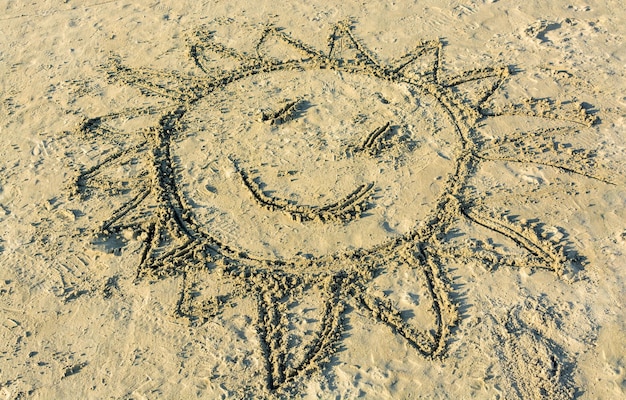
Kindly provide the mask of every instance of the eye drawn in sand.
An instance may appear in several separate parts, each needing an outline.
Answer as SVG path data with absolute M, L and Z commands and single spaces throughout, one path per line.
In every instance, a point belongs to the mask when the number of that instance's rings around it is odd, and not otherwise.
M 114 58 L 106 68 L 111 79 L 139 89 L 143 94 L 165 98 L 165 106 L 131 109 L 83 120 L 76 132 L 114 144 L 116 148 L 78 175 L 74 188 L 77 195 L 86 197 L 97 191 L 126 199 L 100 227 L 102 236 L 131 236 L 141 241 L 137 279 L 182 276 L 183 283 L 176 312 L 197 322 L 213 317 L 236 295 L 254 299 L 257 306 L 256 327 L 266 371 L 266 388 L 273 392 L 285 390 L 328 363 L 341 341 L 346 306 L 354 307 L 408 341 L 423 358 L 434 359 L 444 356 L 453 329 L 459 318 L 446 268 L 448 260 L 478 260 L 485 265 L 546 269 L 561 277 L 577 268 L 562 246 L 545 239 L 529 225 L 490 213 L 469 183 L 485 162 L 530 163 L 609 183 L 595 172 L 585 152 L 574 152 L 564 161 L 559 149 L 534 149 L 531 145 L 593 125 L 596 119 L 582 108 L 547 99 L 530 99 L 524 103 L 494 106 L 490 100 L 505 87 L 513 73 L 508 66 L 471 69 L 455 75 L 445 73 L 441 41 L 421 41 L 414 50 L 394 62 L 382 63 L 355 37 L 349 23 L 339 23 L 332 29 L 326 50 L 315 49 L 272 26 L 265 28 L 251 55 L 215 42 L 208 27 L 196 30 L 189 38 L 190 58 L 202 73 L 200 77 L 147 69 L 131 69 Z M 371 288 L 382 275 L 411 274 L 423 285 L 419 302 L 428 318 L 409 318 L 396 302 Z M 487 229 L 494 236 L 506 237 L 522 251 L 511 255 L 496 248 L 459 249 L 446 241 L 449 234 L 459 220 Z M 545 122 L 544 127 L 507 133 L 501 139 L 491 139 L 479 132 L 478 126 L 498 116 Z M 134 131 L 118 130 L 116 121 L 141 115 L 155 115 L 154 125 Z M 238 66 L 227 70 L 211 68 L 212 58 L 232 59 Z M 122 165 L 127 173 L 126 185 L 116 184 L 116 173 Z M 197 295 L 203 286 L 207 296 Z

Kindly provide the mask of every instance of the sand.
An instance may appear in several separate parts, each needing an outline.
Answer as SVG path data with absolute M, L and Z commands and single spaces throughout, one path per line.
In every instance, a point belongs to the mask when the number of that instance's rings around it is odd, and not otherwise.
M 614 399 L 626 397 L 626 270 L 625 13 L 618 1 L 515 1 L 327 2 L 180 2 L 68 1 L 61 3 L 0 2 L 0 376 L 0 399 L 112 398 L 117 399 L 311 398 L 364 399 Z

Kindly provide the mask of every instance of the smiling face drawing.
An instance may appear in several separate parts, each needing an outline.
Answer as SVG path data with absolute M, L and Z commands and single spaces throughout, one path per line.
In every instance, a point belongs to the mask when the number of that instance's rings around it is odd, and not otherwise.
M 287 391 L 330 359 L 342 338 L 343 316 L 351 306 L 404 338 L 426 359 L 443 356 L 458 315 L 447 273 L 447 263 L 476 261 L 490 268 L 503 266 L 546 269 L 561 277 L 580 258 L 563 243 L 553 243 L 533 225 L 500 215 L 482 204 L 490 195 L 478 193 L 469 181 L 480 174 L 482 163 L 527 163 L 609 183 L 581 160 L 580 151 L 565 160 L 558 147 L 543 142 L 592 125 L 596 119 L 581 109 L 563 110 L 559 101 L 530 99 L 521 103 L 490 104 L 492 97 L 508 82 L 509 67 L 472 69 L 450 76 L 442 72 L 442 43 L 421 41 L 412 52 L 388 64 L 377 62 L 354 36 L 348 23 L 333 26 L 328 51 L 318 51 L 273 27 L 267 27 L 256 45 L 256 55 L 244 54 L 213 41 L 209 29 L 197 29 L 190 40 L 190 56 L 205 78 L 143 69 L 134 71 L 113 59 L 108 75 L 147 94 L 165 97 L 171 106 L 127 110 L 84 120 L 77 129 L 80 134 L 114 143 L 116 148 L 76 177 L 75 192 L 87 198 L 94 187 L 126 197 L 99 229 L 101 235 L 135 237 L 141 240 L 137 278 L 183 277 L 176 313 L 197 322 L 213 318 L 223 304 L 236 295 L 252 298 L 256 305 L 255 324 L 266 374 L 265 388 L 271 392 Z M 506 240 L 523 255 L 476 240 L 466 247 L 453 244 L 450 233 L 459 221 Z M 479 132 L 479 125 L 498 117 L 521 118 L 521 128 L 499 139 Z M 122 133 L 113 123 L 126 117 L 159 114 L 158 121 L 140 132 Z M 116 165 L 144 165 L 147 171 L 130 176 L 119 191 L 108 179 L 117 175 Z M 240 66 L 230 71 L 209 68 L 214 56 L 234 59 Z M 550 379 L 514 383 L 552 392 L 560 386 Z M 533 334 L 534 348 L 546 349 L 545 365 L 555 364 L 550 348 Z M 469 97 L 463 94 L 463 84 L 482 82 Z M 536 129 L 523 129 L 528 120 L 551 123 Z M 558 369 L 550 374 L 560 380 Z M 272 41 L 279 54 L 271 52 Z M 400 297 L 388 297 L 397 290 Z
M 187 135 L 174 146 L 174 154 L 193 162 L 182 162 L 180 173 L 185 193 L 195 204 L 193 212 L 202 228 L 219 237 L 221 241 L 262 258 L 289 258 L 299 255 L 321 256 L 357 248 L 370 248 L 407 233 L 428 213 L 441 195 L 446 174 L 453 172 L 455 155 L 459 148 L 451 123 L 434 98 L 418 94 L 409 85 L 384 81 L 374 77 L 327 70 L 308 70 L 298 73 L 283 71 L 256 75 L 220 89 L 187 113 L 181 122 Z

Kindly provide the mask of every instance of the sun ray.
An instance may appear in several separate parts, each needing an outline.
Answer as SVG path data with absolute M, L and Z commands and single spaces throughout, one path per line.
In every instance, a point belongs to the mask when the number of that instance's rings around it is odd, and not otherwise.
M 141 227 L 145 235 L 143 252 L 142 251 L 135 280 L 139 281 L 146 277 L 159 278 L 181 275 L 181 264 L 183 266 L 182 271 L 186 269 L 180 260 L 186 260 L 188 261 L 196 259 L 196 249 L 202 251 L 203 247 L 197 244 L 193 239 L 182 236 L 178 236 L 174 233 L 176 229 L 172 227 L 171 217 L 161 217 L 161 219 L 157 218 L 153 218 L 146 223 L 141 225 Z
M 199 257 L 196 253 L 200 253 L 204 250 L 204 246 L 198 245 L 198 243 L 192 239 L 188 239 L 188 240 L 166 252 L 157 259 L 150 263 L 150 269 L 155 270 L 164 270 L 169 265 L 176 264 L 178 260 L 181 260 L 189 258 L 194 259 L 207 258 L 205 257 Z
M 447 77 L 444 84 L 448 87 L 455 87 L 463 91 L 461 87 L 471 83 L 476 83 L 480 85 L 479 88 L 469 92 L 473 97 L 471 100 L 474 105 L 479 111 L 509 78 L 511 74 L 511 68 L 508 66 L 502 66 L 498 67 L 488 67 L 470 70 L 465 71 L 459 75 Z
M 592 126 L 599 121 L 597 117 L 587 112 L 582 106 L 572 104 L 569 110 L 562 108 L 560 104 L 552 99 L 542 98 L 543 99 L 529 98 L 522 103 L 505 105 L 497 108 L 481 108 L 480 113 L 485 117 L 512 116 L 519 116 L 541 118 L 548 120 L 560 120 L 588 127 Z
M 395 74 L 408 72 L 416 76 L 424 77 L 432 74 L 434 79 L 434 70 L 436 66 L 435 60 L 438 56 L 439 49 L 443 44 L 439 41 L 432 40 L 434 41 L 424 41 L 419 43 L 414 50 L 402 56 L 399 59 L 389 62 L 392 67 L 390 71 Z M 416 68 L 416 64 L 421 65 L 425 56 L 430 54 L 434 57 L 433 61 L 429 63 L 426 63 L 426 67 L 420 68 Z
M 594 153 L 583 149 L 577 149 L 564 151 L 556 140 L 556 134 L 568 134 L 575 130 L 570 126 L 562 126 L 519 132 L 510 132 L 501 139 L 491 140 L 483 143 L 475 156 L 485 161 L 497 161 L 522 163 L 546 166 L 608 184 L 616 185 L 606 177 L 590 172 L 597 168 L 594 158 Z
M 122 163 L 122 164 L 126 162 L 130 159 L 137 156 L 136 153 L 143 150 L 147 147 L 147 142 L 143 141 L 136 145 L 132 146 L 116 151 L 97 164 L 91 167 L 85 171 L 80 173 L 76 180 L 76 184 L 82 187 L 84 183 L 91 179 L 101 172 L 103 168 L 105 168 L 113 162 L 116 161 Z
M 138 207 L 151 193 L 151 188 L 147 187 L 139 188 L 139 193 L 126 203 L 113 212 L 111 217 L 103 224 L 101 228 L 103 232 L 109 232 L 113 230 L 120 230 L 115 225 L 130 212 Z
M 494 77 L 504 79 L 509 76 L 510 71 L 508 66 L 494 67 L 487 67 L 469 70 L 467 70 L 458 75 L 450 77 L 446 77 L 445 84 L 447 87 L 460 85 L 469 82 L 479 80 L 483 80 L 486 78 L 490 78 Z
M 445 351 L 450 332 L 458 321 L 458 310 L 449 297 L 448 285 L 441 270 L 441 260 L 434 254 L 422 248 L 417 248 L 416 255 L 404 260 L 402 264 L 410 270 L 421 272 L 428 291 L 432 311 L 435 316 L 435 328 L 432 334 L 428 328 L 420 330 L 405 320 L 395 305 L 388 299 L 364 292 L 359 295 L 358 300 L 363 308 L 369 311 L 372 318 L 385 324 L 408 341 L 413 346 L 426 358 L 435 358 L 441 356 Z
M 215 41 L 213 37 L 213 32 L 203 25 L 193 31 L 187 38 L 187 44 L 189 48 L 189 55 L 196 66 L 207 76 L 213 76 L 218 70 L 208 65 L 214 60 L 209 59 L 209 54 L 212 54 L 219 58 L 227 57 L 237 62 L 241 65 L 248 65 L 255 62 L 254 58 L 244 54 L 234 49 L 221 44 Z M 218 71 L 223 75 L 227 71 Z
M 321 359 L 326 358 L 330 355 L 341 334 L 342 327 L 341 316 L 343 309 L 343 303 L 340 298 L 341 292 L 341 281 L 345 278 L 341 276 L 332 276 L 322 280 L 316 279 L 312 281 L 304 282 L 295 277 L 279 277 L 263 275 L 264 285 L 253 284 L 258 299 L 259 325 L 258 330 L 263 349 L 266 355 L 266 368 L 268 372 L 268 387 L 273 390 L 285 387 L 297 377 L 310 373 Z M 289 307 L 298 302 L 298 298 L 312 294 L 306 292 L 317 286 L 321 287 L 321 291 L 312 295 L 318 297 L 317 301 L 320 312 L 320 326 L 318 331 L 305 345 L 299 359 L 293 353 L 298 350 L 290 346 L 289 336 L 295 334 L 294 330 L 290 328 L 291 322 L 288 317 Z M 321 297 L 325 293 L 331 294 L 325 298 Z
M 511 239 L 521 248 L 529 252 L 540 263 L 531 263 L 537 265 L 541 265 L 541 269 L 546 269 L 556 273 L 561 277 L 564 273 L 565 255 L 549 242 L 541 239 L 537 233 L 532 229 L 527 227 L 522 227 L 510 221 L 498 218 L 492 214 L 472 208 L 467 207 L 461 209 L 461 214 L 470 221 L 493 231 Z
M 498 268 L 505 267 L 516 268 L 514 269 L 528 268 L 531 270 L 536 270 L 545 269 L 545 260 L 539 257 L 525 255 L 513 255 L 492 247 L 486 248 L 484 243 L 474 243 L 470 246 L 462 248 L 451 248 L 446 250 L 449 254 L 453 256 L 458 260 L 477 260 L 487 269 L 492 271 Z
M 179 101 L 188 101 L 198 97 L 199 94 L 211 89 L 214 84 L 212 79 L 204 79 L 191 76 L 184 76 L 178 73 L 168 72 L 146 68 L 131 68 L 124 65 L 118 57 L 110 57 L 108 63 L 102 67 L 107 71 L 107 73 L 111 82 L 119 82 L 137 88 L 146 96 L 158 96 Z
M 212 53 L 219 57 L 228 57 L 236 61 L 242 66 L 247 66 L 258 63 L 258 58 L 247 55 L 213 40 L 212 36 L 209 32 L 202 30 L 197 30 L 192 37 L 190 47 L 190 55 L 194 61 L 197 67 L 207 74 L 211 74 L 216 71 L 206 65 L 210 60 L 207 55 L 207 52 Z
M 329 40 L 329 57 L 336 60 L 341 63 L 346 62 L 373 68 L 380 71 L 382 68 L 375 56 L 365 45 L 352 34 L 351 21 L 348 20 L 337 24 L 334 28 Z
M 127 176 L 125 181 L 118 183 L 106 177 L 98 176 L 104 174 L 104 170 L 111 169 L 112 163 L 117 163 L 123 165 L 137 158 L 139 151 L 144 151 L 146 144 L 142 143 L 123 150 L 117 151 L 107 157 L 99 163 L 82 172 L 78 173 L 73 180 L 71 195 L 79 197 L 84 200 L 90 197 L 94 189 L 98 189 L 109 193 L 113 192 L 120 193 L 133 191 L 138 187 L 143 187 L 148 186 L 147 180 L 149 179 L 147 171 L 141 171 L 135 176 Z
M 478 155 L 479 158 L 486 161 L 500 161 L 520 163 L 540 165 L 554 168 L 569 173 L 574 174 L 598 181 L 604 183 L 611 185 L 616 185 L 615 183 L 603 177 L 589 174 L 580 169 L 570 167 L 552 162 L 544 162 L 533 160 L 527 155 L 529 157 L 516 157 L 494 156 L 488 156 Z
M 281 51 L 280 58 L 273 58 L 284 62 L 292 62 L 310 59 L 318 59 L 325 58 L 325 56 L 313 48 L 300 41 L 293 38 L 282 31 L 276 26 L 270 25 L 265 28 L 261 37 L 257 43 L 255 50 L 260 58 L 265 58 L 272 57 L 268 51 L 270 38 L 276 41 L 276 47 L 281 47 Z M 296 57 L 297 53 L 301 57 Z

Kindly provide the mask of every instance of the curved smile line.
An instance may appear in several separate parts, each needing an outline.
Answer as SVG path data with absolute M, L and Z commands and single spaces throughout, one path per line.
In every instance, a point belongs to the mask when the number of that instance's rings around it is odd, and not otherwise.
M 337 221 L 347 221 L 360 217 L 367 208 L 367 201 L 374 186 L 373 182 L 366 184 L 362 184 L 349 194 L 337 201 L 323 206 L 303 205 L 296 204 L 291 201 L 266 195 L 260 188 L 258 183 L 253 180 L 249 176 L 244 170 L 239 168 L 238 171 L 244 185 L 250 192 L 255 201 L 260 205 L 265 208 L 272 211 L 281 211 L 291 215 L 293 219 L 300 222 L 318 220 L 322 222 Z

